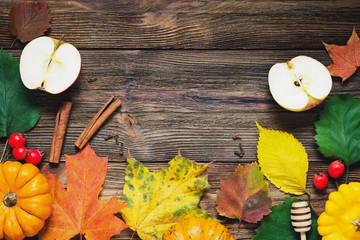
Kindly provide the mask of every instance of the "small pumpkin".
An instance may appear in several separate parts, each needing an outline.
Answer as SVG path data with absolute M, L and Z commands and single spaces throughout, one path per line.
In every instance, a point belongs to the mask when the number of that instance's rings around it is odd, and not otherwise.
M 2 201 L 0 204 L 0 239 L 4 238 L 8 240 L 18 240 L 36 235 L 41 230 L 45 223 L 45 221 L 51 214 L 53 199 L 50 194 L 50 189 L 46 177 L 40 173 L 39 169 L 32 164 L 27 163 L 23 164 L 15 161 L 8 161 L 3 164 L 0 164 L 0 197 Z
M 323 240 L 356 240 L 360 239 L 360 182 L 352 182 L 348 184 L 342 184 L 338 189 L 338 191 L 333 192 L 329 194 L 329 199 L 325 205 L 325 211 L 319 216 L 318 221 L 318 231 L 321 236 L 323 236 Z
M 163 236 L 163 240 L 182 240 L 186 239 L 199 240 L 235 240 L 231 235 L 227 228 L 221 224 L 215 221 L 211 220 L 207 220 L 203 218 L 197 217 L 190 217 L 172 226 L 165 232 Z

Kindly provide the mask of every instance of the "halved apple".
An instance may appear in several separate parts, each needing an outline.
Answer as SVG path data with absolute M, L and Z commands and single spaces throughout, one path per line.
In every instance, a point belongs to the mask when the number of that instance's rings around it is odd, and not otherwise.
M 332 79 L 330 73 L 324 65 L 318 61 L 308 56 L 298 56 L 285 63 L 278 63 L 272 66 L 269 72 L 268 79 L 271 94 L 277 103 L 284 108 L 288 110 L 297 112 L 306 110 L 316 106 L 322 102 L 327 97 L 331 90 L 332 86 Z
M 21 78 L 25 86 L 30 89 L 40 89 L 53 94 L 57 94 L 62 92 L 69 88 L 74 83 L 78 77 L 81 69 L 81 57 L 79 51 L 72 45 L 61 40 L 57 40 L 50 37 L 43 36 L 33 40 L 26 45 L 22 52 L 20 59 L 20 72 Z

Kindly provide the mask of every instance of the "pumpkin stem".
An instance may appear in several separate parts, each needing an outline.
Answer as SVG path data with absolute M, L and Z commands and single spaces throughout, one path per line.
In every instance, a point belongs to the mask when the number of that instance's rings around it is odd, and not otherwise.
M 354 226 L 355 230 L 356 231 L 360 231 L 360 216 L 358 219 L 352 222 Z
M 17 197 L 16 193 L 12 192 L 10 192 L 6 195 L 5 196 L 3 200 L 4 205 L 8 207 L 12 207 L 12 206 L 16 205 L 17 201 Z

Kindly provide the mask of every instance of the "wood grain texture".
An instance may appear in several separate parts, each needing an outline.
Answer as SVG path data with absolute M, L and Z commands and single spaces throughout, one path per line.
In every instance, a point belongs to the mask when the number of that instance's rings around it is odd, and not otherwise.
M 201 206 L 223 221 L 236 239 L 252 239 L 259 224 L 241 223 L 218 216 L 216 212 L 216 192 L 222 179 L 238 165 L 256 161 L 258 134 L 255 121 L 265 127 L 292 133 L 305 146 L 309 159 L 307 189 L 311 192 L 312 204 L 317 213 L 321 213 L 329 193 L 337 189 L 333 180 L 325 191 L 316 191 L 312 185 L 312 176 L 319 171 L 326 172 L 330 160 L 319 154 L 314 138 L 314 122 L 318 120 L 322 105 L 304 112 L 295 113 L 282 109 L 272 98 L 268 88 L 267 75 L 270 68 L 274 63 L 287 61 L 298 55 L 309 55 L 328 65 L 332 63 L 321 42 L 344 45 L 355 27 L 359 26 L 360 3 L 356 1 L 256 1 L 214 0 L 210 1 L 180 0 L 102 0 L 60 1 L 47 1 L 53 15 L 52 26 L 47 35 L 58 38 L 65 33 L 65 41 L 72 43 L 80 49 L 83 62 L 81 74 L 76 83 L 64 93 L 55 96 L 40 91 L 37 102 L 43 109 L 38 123 L 27 135 L 27 147 L 42 149 L 45 153 L 42 171 L 55 171 L 66 186 L 65 163 L 65 154 L 73 155 L 77 153 L 74 143 L 88 123 L 112 94 L 124 103 L 104 124 L 90 141 L 91 146 L 99 156 L 109 156 L 108 171 L 100 199 L 108 199 L 115 194 L 121 197 L 127 155 L 119 156 L 120 148 L 113 139 L 103 140 L 108 134 L 115 131 L 119 132 L 119 141 L 131 150 L 132 155 L 154 171 L 165 167 L 180 149 L 183 156 L 202 163 L 213 162 L 208 171 L 211 187 L 202 198 Z M 72 110 L 62 152 L 60 165 L 56 168 L 47 164 L 58 105 L 65 100 L 73 102 Z M 17 42 L 13 49 L 8 49 L 13 39 L 9 32 L 7 15 L 15 0 L 2 0 L 0 4 L 0 46 L 18 58 L 25 44 Z M 334 78 L 331 96 L 338 93 L 351 93 L 360 98 L 360 74 L 355 74 L 342 85 L 340 78 Z M 286 195 L 270 184 L 270 194 L 276 204 L 282 203 Z M 360 164 L 355 164 L 350 171 L 349 181 L 360 181 Z M 129 229 L 111 238 L 121 240 L 130 239 L 132 234 Z M 239 149 L 240 142 L 246 153 L 241 159 L 233 153 Z M 242 140 L 232 140 L 234 134 L 240 136 Z M 6 141 L 0 140 L 0 150 Z
M 58 38 L 65 33 L 65 41 L 71 42 L 80 49 L 89 48 L 108 48 L 149 49 L 153 48 L 170 49 L 318 49 L 323 48 L 322 41 L 330 43 L 345 43 L 354 26 L 359 27 L 358 18 L 360 11 L 360 4 L 356 1 L 267 1 L 215 0 L 211 1 L 181 0 L 135 0 L 115 1 L 111 0 L 61 1 L 51 0 L 47 1 L 53 17 L 51 30 L 46 34 Z M 2 0 L 0 15 L 0 46 L 9 47 L 13 39 L 8 30 L 8 12 L 15 0 Z M 14 47 L 24 47 L 19 42 Z

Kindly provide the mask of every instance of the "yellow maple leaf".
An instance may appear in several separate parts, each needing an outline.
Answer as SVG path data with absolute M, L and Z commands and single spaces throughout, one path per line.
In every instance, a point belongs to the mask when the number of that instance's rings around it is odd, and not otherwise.
M 123 194 L 128 204 L 127 207 L 121 210 L 122 217 L 132 230 L 136 231 L 140 238 L 144 240 L 150 240 L 161 239 L 164 232 L 171 226 L 186 218 L 196 216 L 211 219 L 212 217 L 208 215 L 206 211 L 198 206 L 200 199 L 204 190 L 209 189 L 210 185 L 208 184 L 206 170 L 210 164 L 197 164 L 189 159 L 182 157 L 180 154 L 170 161 L 168 168 L 164 168 L 155 172 L 151 171 L 140 162 L 136 160 L 129 155 L 127 159 L 128 164 L 125 170 L 125 181 Z
M 306 182 L 308 167 L 308 157 L 304 147 L 302 145 L 294 136 L 288 133 L 284 132 L 266 129 L 262 128 L 256 121 L 257 126 L 260 131 L 257 152 L 259 165 L 263 173 L 268 179 L 272 183 L 282 191 L 292 194 L 299 195 L 306 193 Z

